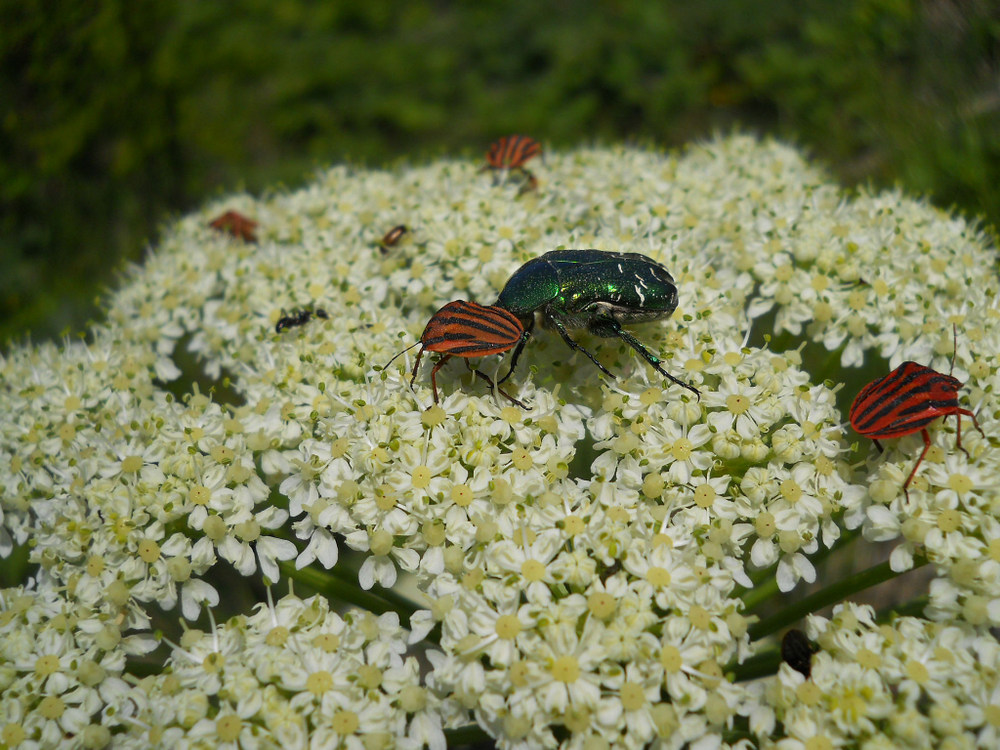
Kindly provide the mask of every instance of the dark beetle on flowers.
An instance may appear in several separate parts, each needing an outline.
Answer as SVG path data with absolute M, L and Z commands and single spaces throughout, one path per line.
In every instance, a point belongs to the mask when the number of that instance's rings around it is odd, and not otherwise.
M 545 323 L 556 329 L 568 346 L 583 353 L 603 372 L 613 378 L 613 374 L 587 350 L 570 337 L 568 329 L 584 328 L 596 336 L 621 338 L 662 375 L 700 397 L 700 392 L 694 387 L 670 374 L 661 366 L 662 360 L 651 352 L 629 332 L 623 329 L 623 325 L 667 318 L 676 310 L 678 297 L 673 278 L 664 266 L 645 255 L 587 249 L 551 251 L 526 263 L 512 275 L 499 295 L 496 306 L 512 312 L 521 322 L 526 334 L 515 348 L 509 372 L 498 382 L 503 383 L 511 375 L 534 324 L 536 312 L 540 312 Z

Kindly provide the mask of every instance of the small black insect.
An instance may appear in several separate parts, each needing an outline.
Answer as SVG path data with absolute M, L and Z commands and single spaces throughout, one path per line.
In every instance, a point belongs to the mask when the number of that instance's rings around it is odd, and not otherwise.
M 819 647 L 808 639 L 803 631 L 796 629 L 790 629 L 782 636 L 781 649 L 782 660 L 809 679 L 811 672 L 811 656 L 818 651 Z
M 281 317 L 277 322 L 275 328 L 275 332 L 280 334 L 284 330 L 304 325 L 310 321 L 313 317 L 324 319 L 330 318 L 328 314 L 323 308 L 318 308 L 314 310 L 305 309 L 290 315 Z

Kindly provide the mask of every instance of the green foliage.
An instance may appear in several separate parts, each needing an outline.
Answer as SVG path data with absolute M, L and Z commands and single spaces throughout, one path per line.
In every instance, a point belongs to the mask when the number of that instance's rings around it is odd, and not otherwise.
M 836 4 L 818 0 L 667 2 L 444 3 L 438 2 L 251 0 L 230 3 L 104 2 L 96 13 L 67 1 L 25 0 L 0 6 L 0 264 L 0 339 L 29 328 L 46 336 L 94 312 L 86 302 L 125 260 L 136 260 L 143 243 L 167 213 L 188 209 L 216 190 L 299 181 L 312 166 L 335 161 L 380 163 L 402 156 L 445 152 L 479 154 L 497 135 L 523 131 L 553 146 L 634 138 L 671 147 L 733 125 L 779 134 L 814 149 L 846 181 L 898 182 L 995 223 L 1000 219 L 1000 122 L 995 84 L 1000 47 L 1000 16 L 991 3 L 920 3 L 909 0 L 857 0 Z

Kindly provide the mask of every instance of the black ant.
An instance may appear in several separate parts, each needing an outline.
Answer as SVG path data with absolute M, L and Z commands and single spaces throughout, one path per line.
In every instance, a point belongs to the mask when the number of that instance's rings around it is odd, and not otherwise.
M 277 322 L 275 328 L 275 332 L 280 334 L 284 330 L 304 325 L 310 321 L 313 317 L 324 319 L 330 318 L 328 314 L 322 307 L 315 310 L 306 309 L 296 313 L 282 317 Z

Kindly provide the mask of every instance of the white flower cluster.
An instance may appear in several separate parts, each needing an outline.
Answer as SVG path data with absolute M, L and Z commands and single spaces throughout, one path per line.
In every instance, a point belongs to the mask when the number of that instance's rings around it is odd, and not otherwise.
M 30 542 L 38 592 L 57 591 L 125 630 L 148 628 L 152 604 L 192 619 L 220 602 L 211 571 L 219 561 L 272 582 L 308 573 L 344 578 L 343 548 L 364 559 L 355 578 L 362 589 L 398 588 L 425 597 L 406 638 L 390 616 L 334 615 L 320 601 L 292 598 L 183 640 L 163 674 L 129 684 L 132 724 L 115 724 L 113 740 L 211 746 L 443 746 L 447 731 L 473 720 L 503 747 L 721 747 L 802 739 L 786 720 L 795 707 L 774 699 L 787 673 L 750 683 L 731 682 L 724 673 L 767 645 L 750 627 L 770 603 L 764 593 L 817 581 L 816 558 L 837 550 L 846 530 L 879 542 L 902 538 L 891 559 L 896 572 L 928 559 L 935 568 L 925 615 L 961 631 L 963 647 L 988 656 L 1000 618 L 1000 381 L 1000 311 L 994 249 L 970 225 L 896 193 L 848 197 L 789 147 L 737 135 L 693 147 L 681 156 L 624 147 L 548 154 L 531 191 L 513 174 L 497 182 L 471 162 L 449 161 L 391 171 L 330 170 L 302 190 L 260 198 L 238 197 L 181 220 L 110 302 L 108 318 L 85 343 L 14 349 L 0 361 L 0 555 Z M 677 282 L 680 304 L 673 318 L 632 328 L 672 374 L 697 388 L 701 396 L 665 380 L 621 341 L 570 332 L 612 372 L 611 380 L 552 332 L 537 327 L 505 389 L 528 406 L 506 402 L 453 360 L 436 374 L 441 403 L 432 402 L 427 356 L 411 388 L 412 354 L 383 365 L 418 338 L 435 309 L 456 298 L 490 304 L 522 262 L 558 247 L 640 252 L 666 265 Z M 969 402 L 986 437 L 965 425 L 958 450 L 955 418 L 929 427 L 933 444 L 906 494 L 901 487 L 923 445 L 918 433 L 854 454 L 839 393 L 868 355 L 929 365 L 968 382 Z M 941 689 L 961 703 L 978 690 L 985 716 L 995 716 L 997 671 L 982 668 Z M 234 208 L 258 221 L 257 244 L 208 228 L 215 215 Z M 924 710 L 925 702 L 891 700 L 877 728 L 891 738 L 899 712 Z M 928 639 L 938 625 L 896 623 L 897 641 Z M 785 351 L 748 345 L 754 330 L 798 345 Z M 298 310 L 325 313 L 275 334 L 275 322 Z M 426 674 L 403 649 L 428 638 Z M 380 249 L 382 234 L 399 223 L 409 228 L 399 243 Z M 496 380 L 510 364 L 488 358 L 476 364 Z M 189 352 L 212 387 L 191 387 Z M 323 633 L 339 636 L 324 656 Z M 825 684 L 824 695 L 853 687 Z
M 798 750 L 854 746 L 887 750 L 900 747 L 953 748 L 988 748 L 1000 746 L 1000 686 L 996 673 L 1000 660 L 1000 644 L 961 623 L 946 625 L 905 616 L 885 625 L 877 623 L 870 607 L 846 604 L 835 608 L 831 619 L 814 616 L 807 617 L 807 635 L 817 642 L 819 650 L 812 658 L 809 678 L 785 664 L 780 669 L 776 680 L 764 686 L 764 701 L 756 708 L 751 722 L 764 747 Z M 777 723 L 781 723 L 786 738 L 776 743 L 767 742 Z
M 119 620 L 95 611 L 86 603 L 73 601 L 52 589 L 36 591 L 23 588 L 0 590 L 0 746 L 7 748 L 50 748 L 65 747 L 66 738 L 74 738 L 74 747 L 99 748 L 108 746 L 114 733 L 121 731 L 123 716 L 130 709 L 133 691 L 126 679 L 126 657 L 143 655 L 155 648 L 155 640 L 147 636 L 125 633 Z
M 208 632 L 187 630 L 161 674 L 141 680 L 131 696 L 134 703 L 128 736 L 119 738 L 119 746 L 129 748 L 324 748 L 445 748 L 441 719 L 450 712 L 432 692 L 421 686 L 417 657 L 406 656 L 407 636 L 394 612 L 378 616 L 356 611 L 339 617 L 320 596 L 304 600 L 290 594 L 274 605 L 260 605 L 250 617 L 238 617 Z

